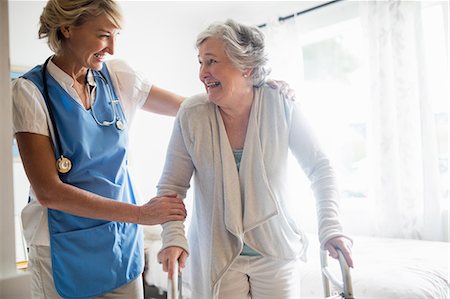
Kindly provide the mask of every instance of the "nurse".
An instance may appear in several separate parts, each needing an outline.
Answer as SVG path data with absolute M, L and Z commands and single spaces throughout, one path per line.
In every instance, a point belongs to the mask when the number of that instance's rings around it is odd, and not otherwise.
M 29 202 L 22 212 L 22 220 L 29 251 L 29 265 L 32 276 L 32 298 L 84 298 L 91 297 L 144 298 L 141 274 L 143 270 L 143 239 L 140 224 L 151 225 L 184 220 L 187 213 L 182 201 L 173 195 L 155 197 L 143 205 L 137 205 L 137 200 L 128 169 L 128 133 L 136 109 L 168 115 L 175 115 L 182 100 L 179 96 L 152 85 L 122 61 L 114 60 L 105 61 L 106 56 L 114 54 L 116 36 L 120 32 L 122 16 L 116 2 L 111 0 L 49 0 L 40 17 L 39 38 L 46 38 L 54 55 L 13 83 L 14 130 L 26 174 L 31 184 Z

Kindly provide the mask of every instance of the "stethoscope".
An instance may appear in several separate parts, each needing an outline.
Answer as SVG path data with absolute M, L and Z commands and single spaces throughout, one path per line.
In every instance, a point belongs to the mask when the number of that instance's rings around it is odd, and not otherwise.
M 109 121 L 105 120 L 101 122 L 98 119 L 96 115 L 94 106 L 93 104 L 91 105 L 92 115 L 96 123 L 101 126 L 110 126 L 115 123 L 116 128 L 120 130 L 124 130 L 125 126 L 123 122 L 120 118 L 116 108 L 119 103 L 119 100 L 113 98 L 110 86 L 107 81 L 102 72 L 100 72 L 92 71 L 94 79 L 96 82 L 100 79 L 106 87 L 109 98 L 109 101 L 112 107 L 112 113 L 113 111 L 112 119 Z M 91 97 L 91 95 L 89 92 L 89 97 Z M 97 73 L 101 74 L 99 75 L 95 74 Z M 99 86 L 98 84 L 95 86 Z
M 47 81 L 47 66 L 49 61 L 51 58 L 50 56 L 45 62 L 42 69 L 43 87 L 43 96 L 46 103 L 50 118 L 53 124 L 54 131 L 55 135 L 55 142 L 61 155 L 56 161 L 56 167 L 58 172 L 63 174 L 67 173 L 71 170 L 72 166 L 71 160 L 63 155 L 62 147 L 59 138 L 58 130 L 53 114 L 50 103 L 50 98 L 48 90 Z M 101 81 L 106 86 L 107 92 L 109 98 L 109 102 L 112 107 L 112 116 L 111 120 L 99 121 L 95 113 L 94 102 L 91 106 L 91 110 L 93 118 L 98 125 L 104 127 L 108 127 L 115 123 L 116 128 L 120 130 L 124 130 L 125 126 L 118 113 L 116 105 L 118 105 L 119 101 L 117 98 L 113 99 L 111 88 L 106 79 L 101 71 L 97 72 L 92 70 L 92 72 L 95 82 Z M 91 98 L 91 93 L 89 93 L 89 97 Z M 97 88 L 100 84 L 96 84 Z M 97 75 L 97 73 L 101 75 Z

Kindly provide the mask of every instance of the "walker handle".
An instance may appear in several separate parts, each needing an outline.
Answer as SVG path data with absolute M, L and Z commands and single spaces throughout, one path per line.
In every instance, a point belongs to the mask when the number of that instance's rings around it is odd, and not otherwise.
M 182 276 L 180 271 L 179 270 L 179 264 L 177 260 L 176 262 L 174 272 L 172 279 L 168 276 L 167 283 L 167 299 L 182 299 Z
M 354 299 L 353 295 L 352 282 L 351 278 L 350 269 L 341 250 L 337 248 L 335 249 L 338 253 L 338 258 L 341 272 L 342 280 L 337 279 L 330 271 L 328 267 L 327 251 L 321 249 L 321 253 L 320 257 L 323 287 L 325 297 L 328 298 L 331 294 L 330 287 L 330 283 L 335 286 L 338 290 L 343 295 L 345 299 Z

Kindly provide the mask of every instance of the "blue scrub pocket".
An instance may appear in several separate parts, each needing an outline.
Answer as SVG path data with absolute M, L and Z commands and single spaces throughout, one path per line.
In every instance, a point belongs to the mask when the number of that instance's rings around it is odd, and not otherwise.
M 110 222 L 94 227 L 70 232 L 58 233 L 51 235 L 51 251 L 54 282 L 59 295 L 65 298 L 86 298 L 103 294 L 123 285 L 134 279 L 141 274 L 143 268 L 142 251 L 142 240 L 139 227 L 134 224 Z

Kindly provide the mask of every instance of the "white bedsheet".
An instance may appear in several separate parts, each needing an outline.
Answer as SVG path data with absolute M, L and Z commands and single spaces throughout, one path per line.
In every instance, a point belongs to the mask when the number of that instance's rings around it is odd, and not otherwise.
M 435 299 L 446 299 L 450 297 L 449 274 L 449 265 L 450 243 L 412 240 L 362 237 L 356 237 L 354 240 L 353 253 L 355 268 L 351 270 L 354 297 L 358 299 L 420 299 L 424 298 Z M 318 242 L 311 238 L 308 254 L 308 263 L 304 265 L 302 280 L 302 298 L 323 298 Z M 338 263 L 329 257 L 329 263 L 335 270 L 339 277 Z

